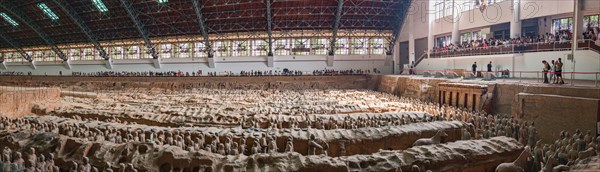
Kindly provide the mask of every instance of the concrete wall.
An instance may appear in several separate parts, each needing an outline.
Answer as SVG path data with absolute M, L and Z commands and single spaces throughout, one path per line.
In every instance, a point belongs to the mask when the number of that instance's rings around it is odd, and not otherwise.
M 219 57 L 215 58 L 215 68 L 209 68 L 206 58 L 178 58 L 162 59 L 162 66 L 159 70 L 154 67 L 151 59 L 128 60 L 115 60 L 112 71 L 169 71 L 195 72 L 201 69 L 205 75 L 208 72 L 215 72 L 230 71 L 237 73 L 242 70 L 281 70 L 285 68 L 293 70 L 309 71 L 327 69 L 343 70 L 350 69 L 355 69 L 372 70 L 376 68 L 384 74 L 391 74 L 393 65 L 385 65 L 385 55 L 342 55 L 335 56 L 333 66 L 327 66 L 327 56 L 274 56 L 274 67 L 267 67 L 267 57 Z M 11 71 L 22 72 L 26 73 L 31 72 L 35 75 L 58 75 L 60 70 L 65 75 L 69 75 L 73 72 L 87 72 L 110 71 L 105 65 L 103 61 L 72 61 L 72 70 L 67 70 L 61 62 L 36 62 L 37 69 L 31 68 L 29 63 L 7 63 L 7 69 L 0 72 Z
M 429 12 L 427 11 L 429 7 L 429 0 L 413 0 L 410 8 L 398 38 L 400 42 L 407 41 L 410 33 L 413 33 L 414 38 L 417 39 L 427 37 L 428 33 L 428 29 L 429 13 L 434 13 L 433 11 Z
M 573 71 L 573 63 L 567 59 L 567 55 L 572 51 L 555 51 L 553 52 L 539 52 L 519 54 L 489 55 L 446 58 L 435 58 L 425 59 L 415 68 L 418 70 L 433 70 L 456 69 L 460 69 L 471 70 L 471 65 L 476 61 L 478 65 L 478 70 L 486 70 L 486 65 L 491 61 L 494 66 L 492 70 L 505 70 L 505 69 L 517 71 L 541 71 L 542 67 L 542 60 L 556 60 L 561 57 L 564 64 L 563 71 L 568 72 Z M 575 65 L 576 72 L 596 72 L 600 71 L 600 54 L 589 50 L 578 50 L 575 54 Z M 575 79 L 596 79 L 596 75 L 576 75 Z M 523 73 L 521 76 L 525 78 L 534 78 L 538 77 L 538 74 L 534 73 Z M 570 79 L 570 74 L 566 74 L 565 79 Z M 516 77 L 520 77 L 518 73 L 515 73 Z

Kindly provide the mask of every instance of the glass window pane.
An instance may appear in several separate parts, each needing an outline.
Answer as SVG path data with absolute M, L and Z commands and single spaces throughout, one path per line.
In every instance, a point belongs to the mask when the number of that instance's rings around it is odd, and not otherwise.
M 195 42 L 194 44 L 194 48 L 193 52 L 194 50 L 193 57 L 195 58 L 206 57 L 208 56 L 205 49 L 205 45 L 204 42 Z
M 310 44 L 309 39 L 303 38 L 294 38 L 294 40 L 292 43 L 292 54 L 295 55 L 308 55 L 310 51 L 309 46 Z
M 178 43 L 176 48 L 177 48 L 176 53 L 176 55 L 172 58 L 187 58 L 191 57 L 191 50 L 190 43 Z
M 259 40 L 252 40 L 252 56 L 266 56 L 267 54 L 267 44 L 265 40 L 257 39 Z
M 327 47 L 329 40 L 325 38 L 313 38 L 311 41 L 311 50 L 313 55 L 326 55 L 327 53 Z
M 338 38 L 338 39 L 335 43 L 335 54 L 348 54 L 349 52 L 348 38 L 347 37 L 345 38 Z
M 44 57 L 44 53 L 41 51 L 37 51 L 33 54 L 35 54 L 34 57 L 34 61 L 45 61 Z
M 382 38 L 371 38 L 370 47 L 370 54 L 381 55 L 379 54 L 384 54 L 384 44 L 385 46 L 384 39 Z
M 223 40 L 225 41 L 216 41 L 215 44 L 216 51 L 215 52 L 215 56 L 220 57 L 224 57 L 231 56 L 230 54 L 231 42 L 227 40 Z
M 288 39 L 286 38 L 279 38 L 281 39 L 277 39 L 276 38 L 274 47 L 275 51 L 275 55 L 289 55 L 289 51 L 290 49 L 288 43 Z
M 84 48 L 83 50 L 82 48 L 84 56 L 81 60 L 94 60 L 94 49 L 92 48 Z
M 168 44 L 161 44 L 160 47 L 159 56 L 162 58 L 171 58 L 172 56 L 172 44 L 166 43 Z
M 233 55 L 231 56 L 248 56 L 248 41 L 244 40 L 239 40 L 237 41 L 233 41 Z
M 367 42 L 368 38 L 363 37 L 361 38 L 353 38 L 352 41 L 352 50 L 351 54 L 358 54 L 362 55 L 363 54 L 367 54 Z
M 131 46 L 128 46 L 126 50 L 126 55 L 125 59 L 139 59 L 140 57 L 140 47 L 135 45 Z
M 123 59 L 123 47 L 117 46 L 113 47 L 112 47 L 110 51 L 111 51 L 110 54 L 112 59 Z

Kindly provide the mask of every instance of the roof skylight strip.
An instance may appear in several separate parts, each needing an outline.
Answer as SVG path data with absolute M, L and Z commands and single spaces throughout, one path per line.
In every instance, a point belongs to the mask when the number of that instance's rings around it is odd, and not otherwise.
M 38 6 L 50 19 L 54 20 L 58 20 L 60 18 L 44 3 L 39 3 Z
M 3 16 L 1 17 L 12 25 L 14 26 L 18 26 L 19 24 L 9 16 L 8 15 L 4 13 L 0 13 L 0 16 Z
M 102 0 L 92 0 L 92 1 L 96 7 L 100 12 L 107 12 L 108 10 L 106 6 L 105 5 Z

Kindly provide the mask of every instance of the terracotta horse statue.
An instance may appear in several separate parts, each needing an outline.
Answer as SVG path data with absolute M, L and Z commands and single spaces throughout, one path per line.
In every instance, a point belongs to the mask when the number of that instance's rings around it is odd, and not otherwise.
M 430 138 L 423 138 L 419 139 L 414 142 L 413 146 L 418 146 L 427 145 L 438 144 L 440 143 L 442 138 L 448 136 L 444 131 L 440 130 L 432 137 Z
M 528 146 L 526 146 L 525 149 L 519 156 L 515 161 L 508 163 L 503 163 L 499 164 L 495 170 L 495 172 L 525 172 L 526 164 L 527 166 L 527 161 L 532 158 L 531 148 Z
M 546 163 L 540 172 L 558 172 L 567 171 L 569 170 L 569 166 L 565 165 L 559 165 L 557 158 L 555 158 L 555 155 L 550 155 Z
M 553 172 L 553 167 L 557 165 L 558 165 L 558 161 L 555 157 L 554 155 L 550 155 L 548 158 L 547 162 L 544 164 L 543 162 L 543 168 L 539 171 L 542 172 Z

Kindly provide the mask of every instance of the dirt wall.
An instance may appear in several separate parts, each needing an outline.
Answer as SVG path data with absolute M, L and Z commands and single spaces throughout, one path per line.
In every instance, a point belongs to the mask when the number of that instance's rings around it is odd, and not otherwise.
M 438 89 L 438 84 L 447 81 L 446 79 L 430 78 L 413 78 L 404 76 L 394 75 L 386 75 L 381 77 L 378 86 L 376 90 L 383 92 L 401 96 L 409 97 L 423 100 L 428 101 L 435 101 L 437 97 Z
M 578 87 L 560 86 L 552 85 L 548 86 L 530 85 L 508 84 L 496 84 L 496 90 L 494 100 L 494 107 L 496 113 L 512 113 L 513 109 L 512 105 L 516 99 L 517 93 L 542 94 L 546 94 L 563 96 L 572 97 L 589 98 L 600 99 L 600 88 L 586 87 Z
M 593 134 L 597 133 L 596 128 L 597 123 L 600 117 L 600 100 L 598 99 L 576 97 L 562 96 L 546 94 L 539 94 L 519 93 L 513 106 L 513 115 L 515 115 L 519 118 L 535 122 L 535 128 L 539 131 L 537 137 L 546 143 L 559 139 L 560 131 L 566 130 L 573 134 L 577 128 L 583 131 L 590 130 Z
M 354 76 L 273 76 L 251 77 L 77 77 L 67 76 L 63 77 L 57 76 L 0 76 L 0 85 L 17 86 L 37 87 L 41 86 L 45 87 L 54 86 L 64 88 L 72 88 L 78 90 L 115 89 L 134 88 L 158 88 L 176 90 L 196 88 L 211 88 L 234 89 L 367 89 L 369 80 L 367 75 L 356 75 Z
M 49 111 L 61 105 L 60 92 L 62 91 L 58 88 L 34 88 L 12 87 L 0 87 L 0 116 L 4 116 L 12 118 L 22 117 L 23 116 L 32 114 L 32 109 L 43 110 Z

